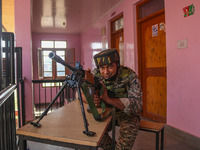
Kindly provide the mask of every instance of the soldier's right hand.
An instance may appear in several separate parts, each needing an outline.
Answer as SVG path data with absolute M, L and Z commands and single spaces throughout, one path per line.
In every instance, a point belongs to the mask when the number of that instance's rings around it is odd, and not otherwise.
M 100 105 L 100 101 L 101 101 L 100 97 L 96 94 L 94 96 L 94 103 L 96 107 L 99 107 Z

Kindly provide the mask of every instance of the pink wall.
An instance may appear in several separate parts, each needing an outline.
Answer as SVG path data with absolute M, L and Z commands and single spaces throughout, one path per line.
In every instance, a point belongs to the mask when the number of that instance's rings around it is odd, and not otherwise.
M 91 29 L 87 31 L 88 32 L 82 34 L 81 37 L 81 61 L 82 59 L 81 64 L 83 65 L 84 69 L 91 68 L 92 68 L 92 55 L 93 51 L 98 50 L 100 49 L 94 49 L 92 48 L 92 44 L 98 43 L 102 43 L 101 32 L 102 31 L 98 28 L 89 28 Z
M 38 62 L 37 52 L 37 48 L 42 46 L 40 44 L 41 40 L 66 40 L 67 42 L 67 47 L 70 48 L 75 48 L 75 60 L 80 60 L 80 54 L 81 56 L 80 49 L 80 35 L 78 34 L 47 34 L 43 33 L 43 34 L 36 33 L 32 33 L 32 37 L 33 53 L 33 64 L 36 64 L 34 65 L 33 66 L 33 79 L 38 79 L 38 70 L 37 66 Z
M 199 64 L 200 56 L 199 46 L 200 40 L 199 33 L 200 35 L 200 22 L 199 18 L 200 14 L 200 1 L 192 0 L 188 1 L 188 0 L 168 0 L 165 2 L 166 14 L 166 31 L 167 53 L 167 109 L 167 123 L 172 126 L 200 137 L 200 121 L 199 117 L 200 113 L 200 93 L 199 89 L 200 81 L 200 68 Z M 183 12 L 183 8 L 194 3 L 195 9 L 195 14 L 191 16 L 184 18 Z M 177 40 L 183 40 L 187 39 L 188 44 L 187 48 L 181 49 L 177 49 Z
M 137 64 L 136 66 L 137 60 L 137 52 L 136 54 L 137 49 L 135 48 L 135 44 L 134 42 L 136 37 L 136 33 L 134 31 L 135 26 L 134 19 L 135 18 L 134 11 L 135 10 L 134 5 L 138 0 L 126 0 L 125 2 L 121 3 L 118 7 L 113 9 L 108 13 L 100 19 L 92 26 L 83 32 L 82 31 L 81 38 L 81 52 L 82 50 L 81 60 L 85 62 L 83 62 L 85 68 L 92 68 L 91 61 L 92 63 L 92 51 L 94 51 L 95 50 L 91 48 L 91 44 L 95 42 L 102 43 L 101 29 L 106 26 L 106 40 L 108 44 L 108 48 L 109 48 L 110 42 L 110 23 L 109 25 L 110 20 L 122 12 L 123 12 L 124 18 L 124 47 L 125 57 L 124 64 L 137 72 Z M 114 14 L 116 15 L 111 15 Z
M 200 137 L 200 129 L 199 131 L 200 123 L 199 117 L 200 111 L 199 107 L 200 103 L 199 99 L 200 95 L 199 88 L 200 82 L 199 78 L 200 74 L 200 70 L 198 66 L 198 61 L 200 57 L 200 53 L 198 43 L 200 43 L 199 33 L 199 29 L 200 23 L 199 18 L 200 2 L 194 0 L 190 1 L 186 0 L 169 0 L 165 2 L 166 12 L 166 16 L 167 60 L 167 124 L 196 136 Z M 101 31 L 101 27 L 106 27 L 106 39 L 109 45 L 110 43 L 109 38 L 110 40 L 109 22 L 114 16 L 110 17 L 113 12 L 117 15 L 123 11 L 124 17 L 124 40 L 125 60 L 124 64 L 137 71 L 138 71 L 137 54 L 136 32 L 137 32 L 135 24 L 135 8 L 134 4 L 139 0 L 126 0 L 114 9 L 113 9 L 86 30 L 81 34 L 81 59 L 84 63 L 84 67 L 87 68 L 87 67 L 91 68 L 92 56 L 92 48 L 90 47 L 91 43 L 96 42 L 102 42 Z M 194 15 L 186 18 L 183 17 L 183 8 L 191 4 L 195 5 L 196 10 Z M 188 47 L 184 49 L 177 49 L 177 40 L 182 40 L 184 39 L 188 39 Z
M 30 0 L 15 0 L 15 34 L 16 46 L 18 47 L 22 47 L 22 58 L 23 64 L 22 68 L 23 72 L 23 76 L 25 79 L 25 96 L 26 120 L 31 120 L 33 115 L 31 110 L 33 110 L 32 107 L 32 89 L 31 85 L 32 75 L 32 66 L 31 62 L 32 58 L 31 57 L 32 53 L 31 37 L 31 20 L 30 16 L 31 16 Z

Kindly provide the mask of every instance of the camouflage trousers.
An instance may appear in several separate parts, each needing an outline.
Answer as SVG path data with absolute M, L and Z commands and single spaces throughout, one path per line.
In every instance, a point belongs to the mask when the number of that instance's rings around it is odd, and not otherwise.
M 115 149 L 118 150 L 131 150 L 134 144 L 136 137 L 138 134 L 140 122 L 140 120 L 139 116 L 132 116 L 134 115 L 129 116 L 122 112 L 118 113 L 117 111 L 116 116 L 116 125 L 120 126 L 119 135 L 119 137 L 117 141 L 116 142 Z M 110 123 L 110 125 L 103 137 L 101 142 L 99 146 L 105 150 L 112 150 L 112 140 L 110 136 L 109 137 L 108 132 L 112 130 L 112 126 Z

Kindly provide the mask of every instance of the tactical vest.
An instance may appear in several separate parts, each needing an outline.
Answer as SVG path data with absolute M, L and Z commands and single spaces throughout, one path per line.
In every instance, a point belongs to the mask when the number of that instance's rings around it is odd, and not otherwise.
M 100 81 L 104 81 L 102 82 L 106 85 L 107 93 L 108 91 L 108 96 L 112 98 L 128 98 L 128 90 L 129 82 L 129 78 L 132 73 L 134 73 L 134 71 L 129 68 L 122 66 L 121 65 L 117 73 L 116 78 L 112 81 L 108 81 L 102 78 L 98 69 L 93 70 L 94 76 L 98 77 Z

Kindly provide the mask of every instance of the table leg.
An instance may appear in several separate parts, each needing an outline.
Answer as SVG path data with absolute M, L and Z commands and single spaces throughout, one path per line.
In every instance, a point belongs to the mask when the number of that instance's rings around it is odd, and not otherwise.
M 113 115 L 112 118 L 112 150 L 115 150 L 115 128 L 116 114 L 115 116 L 116 109 L 114 108 L 112 115 Z
M 19 150 L 27 150 L 27 143 L 25 139 L 24 141 L 23 135 L 19 135 Z
M 164 127 L 161 131 L 161 150 L 163 150 L 164 146 Z
M 159 132 L 156 132 L 156 150 L 159 150 Z

